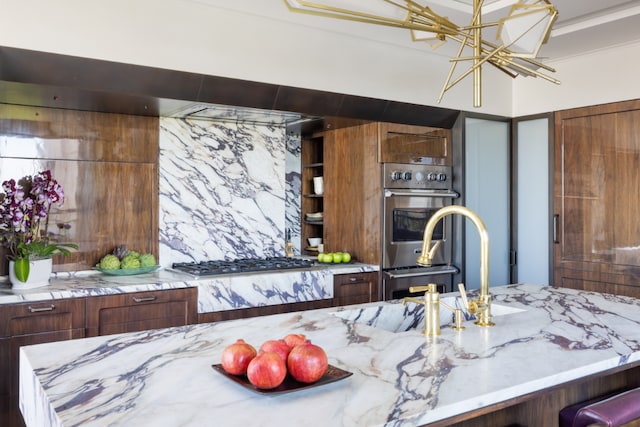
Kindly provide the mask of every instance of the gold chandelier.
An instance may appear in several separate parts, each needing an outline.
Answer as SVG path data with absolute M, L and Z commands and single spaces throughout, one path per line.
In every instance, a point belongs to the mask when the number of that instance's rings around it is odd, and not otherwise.
M 446 92 L 469 75 L 473 75 L 474 107 L 480 107 L 482 100 L 482 65 L 490 64 L 513 78 L 519 75 L 539 77 L 557 84 L 561 83 L 541 71 L 555 72 L 554 69 L 536 60 L 540 47 L 548 41 L 552 26 L 557 17 L 557 9 L 547 0 L 519 0 L 511 7 L 507 16 L 495 22 L 482 23 L 482 10 L 483 0 L 473 0 L 473 12 L 471 22 L 466 26 L 460 26 L 437 14 L 427 6 L 411 0 L 361 0 L 360 10 L 348 10 L 349 0 L 325 0 L 318 2 L 299 0 L 283 0 L 290 11 L 319 16 L 406 29 L 410 31 L 412 40 L 426 42 L 437 48 L 448 40 L 459 44 L 457 55 L 450 59 L 451 66 L 437 102 L 441 101 Z M 497 27 L 497 37 L 495 42 L 483 39 L 482 30 L 488 27 Z M 470 64 L 467 69 L 455 76 L 457 66 L 462 63 Z M 471 50 L 471 55 L 463 56 L 466 50 Z

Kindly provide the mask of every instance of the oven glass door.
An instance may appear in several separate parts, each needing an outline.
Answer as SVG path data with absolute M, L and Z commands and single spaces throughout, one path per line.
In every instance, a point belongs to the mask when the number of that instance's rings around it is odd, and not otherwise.
M 437 212 L 438 208 L 399 208 L 392 209 L 391 228 L 392 226 L 391 239 L 392 242 L 401 242 L 422 241 L 425 227 L 429 219 Z M 441 220 L 434 229 L 433 236 L 433 240 L 442 240 L 444 237 L 444 230 L 443 223 Z
M 452 197 L 424 195 L 424 192 L 410 191 L 386 191 L 384 205 L 383 268 L 395 268 L 415 265 L 421 251 L 425 226 L 429 219 L 441 208 L 451 204 Z M 442 240 L 443 244 L 439 247 L 433 261 L 434 266 L 451 263 L 451 233 L 452 227 L 451 216 L 447 216 L 437 223 L 431 241 Z

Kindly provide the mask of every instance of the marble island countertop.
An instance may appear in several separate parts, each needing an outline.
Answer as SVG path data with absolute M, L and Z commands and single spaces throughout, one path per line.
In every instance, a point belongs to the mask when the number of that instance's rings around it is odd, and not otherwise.
M 390 323 L 403 307 L 396 301 L 308 311 L 239 320 L 60 342 L 20 348 L 20 406 L 28 426 L 178 426 L 218 425 L 223 426 L 275 426 L 288 425 L 325 426 L 409 426 L 424 425 L 618 367 L 636 366 L 640 358 L 640 302 L 632 298 L 527 284 L 492 287 L 495 327 L 486 328 L 466 322 L 464 332 L 444 326 L 440 337 L 426 339 L 419 328 L 396 333 Z M 243 388 L 213 370 L 210 365 L 219 363 L 222 349 L 240 337 L 257 346 L 267 339 L 283 337 L 286 333 L 302 333 L 326 350 L 330 364 L 354 373 L 350 377 L 334 383 L 287 394 L 265 396 Z M 420 306 L 408 303 L 406 318 L 420 314 Z
M 161 269 L 151 273 L 129 276 L 112 276 L 93 271 L 54 274 L 48 286 L 26 290 L 15 290 L 11 288 L 8 280 L 0 281 L 0 305 L 23 302 L 46 301 L 58 299 L 117 294 L 146 291 L 153 291 L 191 287 L 198 287 L 198 313 L 205 313 L 251 307 L 327 299 L 333 298 L 333 275 L 344 274 L 379 270 L 378 266 L 358 263 L 349 264 L 322 264 L 308 269 L 288 270 L 253 273 L 240 273 L 196 278 L 198 277 L 166 269 Z

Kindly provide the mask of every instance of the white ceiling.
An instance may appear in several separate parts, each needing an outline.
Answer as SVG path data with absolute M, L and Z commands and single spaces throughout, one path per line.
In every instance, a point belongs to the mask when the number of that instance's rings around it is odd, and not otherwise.
M 616 0 L 556 0 L 554 3 L 560 13 L 553 28 L 550 40 L 543 48 L 542 54 L 551 58 L 560 58 L 583 54 L 592 51 L 639 41 L 640 37 L 640 1 Z
M 558 11 L 558 17 L 554 25 L 549 42 L 541 48 L 540 56 L 551 60 L 575 56 L 602 49 L 632 42 L 640 41 L 640 0 L 550 0 Z M 437 13 L 448 18 L 455 23 L 462 26 L 471 22 L 473 0 L 421 0 L 420 4 L 427 5 Z M 485 0 L 483 4 L 483 22 L 493 22 L 505 17 L 516 0 Z M 449 57 L 458 46 L 450 46 L 443 49 L 438 49 L 433 53 Z M 485 30 L 485 38 L 492 37 L 491 30 Z M 349 0 L 356 5 L 358 0 Z M 405 37 L 406 43 L 413 43 Z
M 564 58 L 619 45 L 640 41 L 640 0 L 550 0 L 559 13 L 549 41 L 540 51 L 541 56 L 550 60 Z M 226 0 L 184 0 L 266 17 L 332 32 L 337 32 L 399 46 L 416 49 L 424 49 L 427 53 L 449 57 L 457 50 L 454 42 L 434 51 L 423 43 L 412 41 L 408 31 L 399 29 L 288 12 L 283 0 L 245 0 L 234 2 Z M 463 26 L 470 22 L 473 0 L 416 0 L 420 4 L 428 6 L 437 13 L 448 18 L 456 24 Z M 509 9 L 517 0 L 485 0 L 483 8 L 483 22 L 497 21 L 508 14 Z M 385 0 L 340 0 L 340 4 L 352 5 L 351 10 L 363 6 L 363 1 L 369 2 Z M 492 34 L 486 34 L 483 38 L 489 38 Z
M 541 56 L 551 59 L 559 59 L 583 54 L 589 52 L 632 42 L 640 41 L 640 0 L 550 0 L 558 11 L 558 18 L 554 25 L 549 41 L 541 50 Z M 483 11 L 488 20 L 498 19 L 506 15 L 514 0 L 485 0 Z M 442 7 L 445 15 L 448 9 L 452 11 L 449 16 L 453 18 L 453 13 L 461 13 L 452 9 L 452 5 L 459 6 L 455 9 L 463 10 L 465 6 L 469 17 L 473 0 L 431 0 L 428 2 Z

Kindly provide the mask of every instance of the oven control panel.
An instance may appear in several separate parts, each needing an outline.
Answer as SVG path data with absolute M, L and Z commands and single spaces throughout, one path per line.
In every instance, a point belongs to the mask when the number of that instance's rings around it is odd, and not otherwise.
M 384 188 L 397 189 L 452 189 L 452 168 L 448 166 L 413 164 L 386 163 L 383 165 L 384 179 Z

